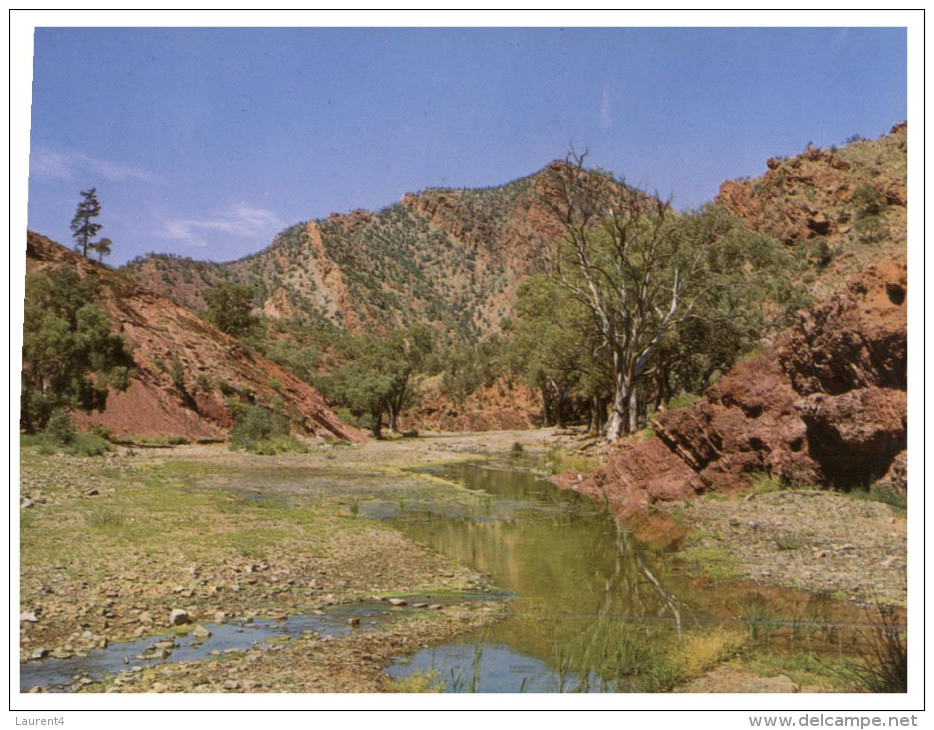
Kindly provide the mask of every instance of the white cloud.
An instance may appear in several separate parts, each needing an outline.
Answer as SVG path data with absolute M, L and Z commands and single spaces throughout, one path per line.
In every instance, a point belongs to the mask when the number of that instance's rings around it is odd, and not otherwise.
M 163 221 L 164 228 L 158 235 L 163 238 L 187 242 L 190 245 L 202 247 L 208 244 L 201 234 L 205 231 L 216 231 L 245 238 L 268 235 L 271 229 L 281 228 L 284 224 L 275 214 L 267 210 L 243 204 L 233 205 L 227 212 L 204 219 L 184 219 Z
M 606 130 L 610 128 L 612 124 L 611 111 L 611 102 L 609 92 L 607 88 L 603 88 L 600 110 L 600 125 L 602 129 Z
M 73 181 L 86 180 L 91 177 L 102 178 L 111 182 L 122 182 L 135 181 L 159 184 L 165 182 L 162 178 L 146 170 L 121 163 L 92 157 L 82 153 L 64 153 L 46 149 L 40 149 L 33 152 L 30 161 L 30 175 L 46 181 Z

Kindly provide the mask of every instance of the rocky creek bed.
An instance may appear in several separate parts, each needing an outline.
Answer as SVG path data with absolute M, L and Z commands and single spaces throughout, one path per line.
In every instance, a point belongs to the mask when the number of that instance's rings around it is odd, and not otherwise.
M 195 661 L 152 662 L 135 659 L 102 681 L 75 672 L 70 691 L 115 692 L 377 692 L 394 686 L 384 671 L 394 659 L 499 622 L 507 610 L 490 578 L 401 534 L 389 524 L 363 518 L 370 505 L 439 500 L 437 486 L 406 472 L 404 467 L 505 455 L 518 443 L 532 456 L 557 444 L 574 445 L 574 434 L 525 431 L 426 438 L 352 446 L 319 445 L 312 453 L 271 458 L 234 453 L 220 446 L 149 450 L 122 449 L 103 458 L 85 459 L 23 451 L 21 462 L 20 658 L 24 662 L 78 657 L 125 640 L 144 639 L 156 646 L 166 634 L 178 636 L 170 654 L 205 627 L 338 614 L 364 602 L 383 601 L 393 620 L 332 635 L 316 630 L 254 642 L 230 651 L 215 651 L 205 637 L 205 656 Z M 787 585 L 864 601 L 881 600 L 905 605 L 905 518 L 886 505 L 830 494 L 773 494 L 744 499 L 711 499 L 665 505 L 661 511 L 689 529 L 684 556 L 689 561 L 707 554 L 726 555 L 735 574 L 769 585 Z M 408 599 L 406 606 L 390 607 L 389 598 Z M 439 611 L 413 607 L 417 604 L 440 605 Z
M 688 556 L 691 550 L 700 558 L 722 551 L 728 564 L 738 575 L 756 582 L 827 594 L 863 605 L 880 603 L 907 607 L 907 518 L 887 504 L 827 491 L 791 490 L 727 498 L 686 501 L 662 505 L 661 510 L 693 530 Z

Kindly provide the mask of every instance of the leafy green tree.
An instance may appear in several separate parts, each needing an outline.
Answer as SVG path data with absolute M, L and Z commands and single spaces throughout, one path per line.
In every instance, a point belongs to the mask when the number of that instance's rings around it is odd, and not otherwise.
M 511 337 L 508 360 L 513 371 L 523 378 L 526 384 L 539 392 L 542 400 L 544 425 L 564 426 L 568 415 L 568 406 L 573 394 L 592 367 L 593 353 L 589 351 L 586 339 L 588 332 L 587 312 L 566 290 L 547 277 L 541 276 L 527 279 L 519 289 L 513 317 L 504 326 Z
M 112 243 L 111 239 L 105 237 L 96 242 L 89 244 L 89 247 L 96 251 L 100 262 L 102 262 L 104 257 L 110 255 L 112 250 Z
M 474 345 L 454 345 L 438 357 L 432 372 L 441 372 L 441 389 L 445 396 L 461 407 L 468 397 L 483 387 L 491 386 L 501 374 L 503 368 L 501 363 L 503 347 L 502 339 L 494 335 Z
M 231 400 L 229 404 L 233 414 L 234 424 L 229 433 L 229 438 L 232 446 L 252 450 L 258 443 L 280 436 L 288 436 L 290 431 L 289 420 L 280 412 L 270 410 L 259 405 L 248 405 Z
M 88 250 L 92 245 L 91 240 L 103 228 L 102 224 L 93 221 L 99 216 L 101 207 L 96 195 L 96 188 L 93 187 L 87 190 L 81 191 L 82 201 L 78 204 L 75 215 L 70 225 L 76 244 L 76 250 L 80 250 L 83 256 L 87 257 Z
M 269 359 L 284 367 L 304 381 L 310 383 L 322 359 L 322 353 L 318 348 L 310 345 L 303 346 L 292 337 L 286 337 L 270 346 L 266 354 Z
M 45 427 L 55 410 L 66 408 L 88 411 L 105 409 L 109 386 L 124 391 L 128 386 L 132 357 L 120 336 L 111 333 L 110 320 L 106 312 L 92 301 L 96 292 L 96 282 L 89 277 L 81 279 L 75 270 L 65 268 L 49 276 L 40 273 L 27 275 L 24 314 L 23 363 L 21 377 L 21 425 L 30 434 Z
M 362 336 L 354 339 L 350 345 L 350 362 L 336 374 L 318 380 L 316 384 L 333 403 L 347 407 L 377 438 L 381 437 L 385 416 L 390 433 L 397 430 L 399 413 L 414 403 L 417 393 L 415 380 L 424 367 L 433 343 L 432 331 L 424 325 L 416 324 L 409 328 L 396 330 L 384 338 Z
M 223 332 L 237 338 L 247 336 L 258 326 L 259 320 L 253 313 L 253 290 L 248 286 L 227 281 L 223 281 L 213 286 L 205 292 L 206 309 L 205 318 Z

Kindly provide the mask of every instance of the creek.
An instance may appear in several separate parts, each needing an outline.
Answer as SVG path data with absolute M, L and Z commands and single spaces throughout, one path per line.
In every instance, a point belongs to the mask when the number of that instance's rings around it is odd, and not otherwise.
M 808 649 L 827 649 L 825 637 L 818 634 L 840 618 L 840 605 L 824 597 L 786 590 L 770 590 L 739 581 L 711 585 L 684 572 L 672 550 L 656 550 L 640 543 L 593 501 L 557 488 L 541 476 L 500 465 L 459 463 L 421 470 L 463 486 L 475 497 L 455 514 L 415 506 L 391 517 L 393 524 L 410 537 L 488 576 L 510 595 L 507 619 L 449 644 L 428 648 L 398 660 L 386 671 L 396 679 L 425 674 L 449 692 L 604 692 L 665 691 L 678 679 L 684 659 L 678 648 L 687 631 L 701 636 L 720 626 L 761 640 L 792 634 L 808 637 Z
M 134 641 L 112 643 L 103 649 L 91 651 L 85 656 L 75 656 L 62 659 L 51 658 L 38 662 L 29 662 L 20 665 L 20 691 L 25 692 L 39 685 L 49 691 L 69 691 L 78 683 L 89 680 L 96 681 L 129 669 L 138 671 L 146 667 L 172 662 L 194 661 L 249 649 L 265 642 L 285 641 L 312 633 L 321 637 L 341 637 L 353 630 L 369 631 L 385 625 L 399 614 L 387 610 L 386 604 L 372 601 L 339 606 L 326 613 L 293 616 L 283 620 L 255 620 L 200 624 L 210 632 L 210 637 L 199 638 L 191 634 L 173 634 L 153 635 Z M 352 617 L 360 622 L 352 628 L 349 622 Z M 166 651 L 160 650 L 170 643 Z
M 814 641 L 837 611 L 836 603 L 807 594 L 766 589 L 742 582 L 708 583 L 685 572 L 675 553 L 641 544 L 593 501 L 555 487 L 547 479 L 508 463 L 482 462 L 420 467 L 407 479 L 392 478 L 397 487 L 394 498 L 380 497 L 364 477 L 383 484 L 387 477 L 377 472 L 339 479 L 327 474 L 309 482 L 307 470 L 291 469 L 267 473 L 262 486 L 237 478 L 219 488 L 258 491 L 266 498 L 281 492 L 312 500 L 317 489 L 353 494 L 354 515 L 391 525 L 410 538 L 492 579 L 506 605 L 506 618 L 478 632 L 397 659 L 387 671 L 396 680 L 422 674 L 451 692 L 663 691 L 672 687 L 684 658 L 677 653 L 684 635 L 722 625 L 760 637 L 782 632 L 793 621 Z M 337 637 L 350 632 L 351 617 L 362 631 L 377 629 L 400 615 L 381 601 L 360 601 L 281 621 L 263 620 L 204 625 L 212 634 L 198 641 L 190 635 L 150 636 L 134 642 L 115 643 L 87 655 L 20 664 L 20 691 L 40 686 L 53 691 L 67 691 L 106 676 L 167 662 L 193 661 L 245 650 L 267 641 L 284 642 L 312 633 Z M 168 652 L 154 651 L 155 643 L 173 641 Z M 486 592 L 465 599 L 496 597 Z
M 454 464 L 424 470 L 434 476 L 461 484 L 475 497 L 472 502 L 462 506 L 459 514 L 445 514 L 429 509 L 412 509 L 391 519 L 403 533 L 486 575 L 510 594 L 508 618 L 478 633 L 462 637 L 458 642 L 423 650 L 411 657 L 401 658 L 388 670 L 391 677 L 402 678 L 417 672 L 434 672 L 447 691 L 532 692 L 619 690 L 620 677 L 606 675 L 607 662 L 596 658 L 628 631 L 641 639 L 618 663 L 636 662 L 626 669 L 625 689 L 634 688 L 630 675 L 639 671 L 637 654 L 644 649 L 646 662 L 658 659 L 651 646 L 644 645 L 643 637 L 659 637 L 680 631 L 685 604 L 680 591 L 660 569 L 659 555 L 637 543 L 595 503 L 572 492 L 560 490 L 539 475 L 492 464 Z

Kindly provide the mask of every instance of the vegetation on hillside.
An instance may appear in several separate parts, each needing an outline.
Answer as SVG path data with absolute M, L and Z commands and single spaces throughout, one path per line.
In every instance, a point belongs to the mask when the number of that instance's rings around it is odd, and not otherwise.
M 258 318 L 253 315 L 253 290 L 248 286 L 227 281 L 223 281 L 208 289 L 205 293 L 206 304 L 205 319 L 223 332 L 237 338 L 245 337 L 253 333 L 259 323 Z
M 21 374 L 21 426 L 30 434 L 46 427 L 56 410 L 67 409 L 87 411 L 105 409 L 109 387 L 126 390 L 133 361 L 121 337 L 111 332 L 110 320 L 105 310 L 96 304 L 97 284 L 92 277 L 81 278 L 74 269 L 64 268 L 49 276 L 39 273 L 27 275 L 24 317 L 23 364 Z
M 808 291 L 825 291 L 845 273 L 902 242 L 906 132 L 899 124 L 880 140 L 851 139 L 846 145 L 768 161 L 769 172 L 759 179 L 725 182 L 717 203 L 683 214 L 604 171 L 585 169 L 582 158 L 553 163 L 539 173 L 496 188 L 423 190 L 377 212 L 358 211 L 286 227 L 266 250 L 231 263 L 215 264 L 168 256 L 153 256 L 133 262 L 129 270 L 237 338 L 247 350 L 267 356 L 307 382 L 321 386 L 344 414 L 373 428 L 372 409 L 351 401 L 345 376 L 373 371 L 384 350 L 398 333 L 423 323 L 433 331 L 433 349 L 418 366 L 436 393 L 460 410 L 497 381 L 508 390 L 518 381 L 538 394 L 545 424 L 586 423 L 610 437 L 642 428 L 653 412 L 700 393 L 741 358 L 770 341 L 806 301 Z M 396 421 L 387 406 L 380 420 Z
M 334 404 L 347 409 L 358 425 L 370 429 L 377 438 L 381 437 L 385 417 L 390 433 L 396 433 L 399 414 L 417 400 L 416 381 L 431 351 L 433 338 L 431 330 L 422 324 L 410 328 L 395 330 L 386 337 L 378 339 L 371 336 L 355 337 L 349 344 L 350 361 L 340 371 L 315 381 L 322 393 Z

